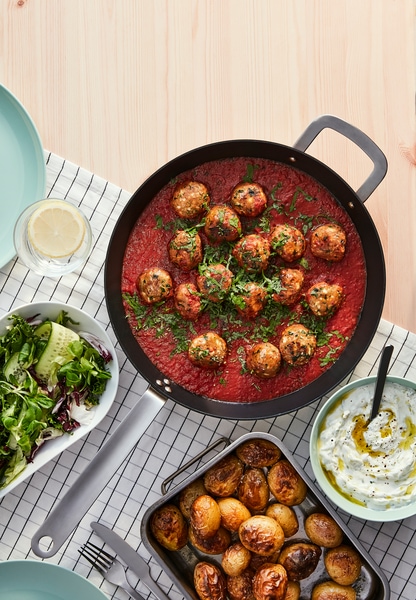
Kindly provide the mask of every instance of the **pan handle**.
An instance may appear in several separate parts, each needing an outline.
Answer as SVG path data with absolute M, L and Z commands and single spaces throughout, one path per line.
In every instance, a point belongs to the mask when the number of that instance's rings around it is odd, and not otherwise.
M 381 150 L 366 134 L 356 127 L 332 115 L 322 115 L 310 123 L 304 132 L 295 143 L 293 147 L 298 150 L 304 152 L 323 129 L 328 128 L 332 129 L 348 138 L 358 146 L 371 160 L 374 166 L 372 171 L 368 177 L 356 192 L 360 200 L 364 203 L 382 181 L 387 172 L 387 160 L 384 154 Z
M 166 495 L 168 489 L 168 485 L 178 476 L 187 470 L 191 466 L 200 460 L 210 452 L 223 443 L 226 447 L 230 442 L 229 438 L 221 437 L 216 441 L 206 448 L 169 476 L 162 482 L 161 487 L 162 494 Z
M 44 558 L 52 557 L 56 553 L 78 524 L 114 474 L 145 432 L 165 403 L 166 399 L 152 388 L 148 388 L 143 395 L 122 421 L 62 498 L 50 513 L 33 537 L 31 543 L 32 551 L 37 555 Z M 43 549 L 40 544 L 42 539 L 47 549 Z

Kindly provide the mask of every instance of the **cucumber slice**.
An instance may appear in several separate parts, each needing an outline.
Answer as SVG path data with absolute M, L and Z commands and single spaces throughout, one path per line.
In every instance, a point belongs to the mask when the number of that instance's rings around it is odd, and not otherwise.
M 11 376 L 14 376 L 19 383 L 23 383 L 26 378 L 26 372 L 19 361 L 19 352 L 15 352 L 10 358 L 5 365 L 3 371 L 6 378 L 9 382 Z
M 46 321 L 35 330 L 34 334 L 44 339 L 49 340 L 35 367 L 35 371 L 41 380 L 47 382 L 53 369 L 53 363 L 59 357 L 61 365 L 72 359 L 67 349 L 69 344 L 80 339 L 77 333 L 70 329 L 52 321 Z

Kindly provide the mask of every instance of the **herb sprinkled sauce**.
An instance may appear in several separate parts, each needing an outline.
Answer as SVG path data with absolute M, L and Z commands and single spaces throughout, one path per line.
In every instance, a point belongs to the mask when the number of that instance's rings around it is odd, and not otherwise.
M 125 253 L 122 278 L 122 290 L 126 313 L 135 337 L 151 361 L 169 378 L 194 393 L 225 401 L 252 402 L 274 398 L 298 390 L 318 377 L 337 360 L 354 332 L 364 299 L 366 279 L 364 254 L 358 234 L 348 215 L 327 190 L 312 178 L 291 167 L 265 159 L 242 157 L 209 162 L 181 174 L 163 188 L 145 209 L 133 228 Z M 248 367 L 247 361 L 251 348 L 260 343 L 270 343 L 278 349 L 283 330 L 294 324 L 302 325 L 316 341 L 314 352 L 304 364 L 293 366 L 283 361 L 274 376 L 265 378 Z M 193 338 L 213 331 L 226 342 L 226 358 L 218 364 L 205 369 L 189 359 L 189 350 Z M 347 240 L 340 259 L 334 254 L 334 260 L 313 255 L 310 245 L 311 233 L 320 226 L 338 225 L 344 231 Z M 169 273 L 173 288 L 159 302 L 147 303 L 138 291 L 137 280 L 143 272 L 157 268 Z M 187 193 L 198 188 L 192 181 L 203 185 L 204 194 L 193 219 L 184 218 L 175 211 L 172 202 L 180 190 L 181 215 L 187 215 Z M 314 285 L 320 290 L 319 304 L 327 307 L 323 315 L 313 313 L 306 294 Z M 338 305 L 330 300 L 327 292 L 338 286 L 342 297 Z M 200 237 L 203 255 L 195 259 L 195 242 Z M 174 295 L 178 287 L 181 293 L 179 301 Z M 192 194 L 190 203 L 193 208 L 196 203 Z M 180 260 L 171 261 L 180 251 Z

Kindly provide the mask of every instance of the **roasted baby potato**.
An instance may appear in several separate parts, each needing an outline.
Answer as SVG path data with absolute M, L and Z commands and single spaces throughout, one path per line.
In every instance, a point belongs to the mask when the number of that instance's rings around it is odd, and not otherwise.
M 293 581 L 299 581 L 305 579 L 311 575 L 317 567 L 321 554 L 321 548 L 315 544 L 300 542 L 296 542 L 287 545 L 282 550 L 279 556 L 278 562 L 286 569 L 289 579 Z
M 240 540 L 244 546 L 252 552 L 265 556 L 269 556 L 275 553 L 283 546 L 284 540 L 284 532 L 280 525 L 273 519 L 264 515 L 256 515 L 251 517 L 241 524 L 238 532 Z
M 281 526 L 284 532 L 286 538 L 290 537 L 294 535 L 298 532 L 299 528 L 299 524 L 297 516 L 294 510 L 290 507 L 283 504 L 278 503 L 274 502 L 267 507 L 265 515 L 270 517 L 276 520 Z
M 286 593 L 284 600 L 299 600 L 300 598 L 301 588 L 299 582 L 292 581 L 288 581 L 288 585 Z
M 328 575 L 337 583 L 341 585 L 351 585 L 357 580 L 361 573 L 362 561 L 358 552 L 353 547 L 343 544 L 337 547 L 327 550 L 324 557 L 324 562 Z
M 206 471 L 203 479 L 205 487 L 209 493 L 215 496 L 224 497 L 232 496 L 235 492 L 243 474 L 244 468 L 243 464 L 239 458 L 233 454 L 228 454 L 215 465 Z
M 248 440 L 237 447 L 236 454 L 241 461 L 248 466 L 261 468 L 270 467 L 280 459 L 281 455 L 281 451 L 275 444 L 268 440 L 259 438 L 259 439 Z
M 288 506 L 292 506 L 300 504 L 305 498 L 307 494 L 307 487 L 305 483 L 298 473 L 289 461 L 285 459 L 281 459 L 270 468 L 267 478 L 269 487 L 272 493 L 279 502 Z
M 196 498 L 192 504 L 190 510 L 190 525 L 198 534 L 201 538 L 209 538 L 215 535 L 221 524 L 221 515 L 219 507 L 216 501 L 207 493 Z
M 231 542 L 231 533 L 222 527 L 220 527 L 212 537 L 206 538 L 201 537 L 198 532 L 193 527 L 189 527 L 189 541 L 195 548 L 204 553 L 211 555 L 223 554 Z
M 253 591 L 255 600 L 285 600 L 288 583 L 288 576 L 283 566 L 279 564 L 267 563 L 256 571 L 253 580 Z
M 247 569 L 250 563 L 251 553 L 241 542 L 237 542 L 229 546 L 222 555 L 222 560 L 221 565 L 226 575 L 233 576 L 241 575 L 241 573 Z
M 226 580 L 224 575 L 218 566 L 204 561 L 197 563 L 194 569 L 194 584 L 196 592 L 201 600 L 226 600 Z
M 252 582 L 254 574 L 253 570 L 249 568 L 238 576 L 227 576 L 226 580 L 227 584 L 227 590 L 230 600 L 255 600 L 252 587 Z
M 155 510 L 150 520 L 150 528 L 152 533 L 155 538 L 161 545 L 169 550 L 178 550 L 187 544 L 188 538 L 188 526 L 179 508 L 172 504 L 167 504 Z
M 228 497 L 226 498 L 218 498 L 217 503 L 219 507 L 221 515 L 221 525 L 226 529 L 232 532 L 237 532 L 241 524 L 251 516 L 251 514 L 247 507 L 239 500 L 233 497 Z
M 190 519 L 190 511 L 192 504 L 197 497 L 207 494 L 207 492 L 202 480 L 203 479 L 197 479 L 191 483 L 181 491 L 179 498 L 179 507 L 181 511 L 185 518 Z
M 268 483 L 263 469 L 255 467 L 248 467 L 245 471 L 238 486 L 237 493 L 239 500 L 253 513 L 260 513 L 264 511 L 268 503 L 270 494 Z
M 314 543 L 325 548 L 333 548 L 340 545 L 343 540 L 343 533 L 341 528 L 331 516 L 325 513 L 313 513 L 306 518 L 304 525 L 305 531 L 310 540 Z
M 343 586 L 335 582 L 331 581 L 327 581 L 318 584 L 314 587 L 311 596 L 311 600 L 356 600 L 356 593 L 353 587 L 347 586 Z

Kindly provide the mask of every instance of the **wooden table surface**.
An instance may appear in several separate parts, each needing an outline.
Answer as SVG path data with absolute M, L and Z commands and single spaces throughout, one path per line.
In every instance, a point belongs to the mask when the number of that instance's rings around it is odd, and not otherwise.
M 387 285 L 384 318 L 416 333 L 416 228 L 415 29 L 415 0 L 0 0 L 0 81 L 21 100 L 34 120 L 45 148 L 132 192 L 154 171 L 175 156 L 205 143 L 234 138 L 256 138 L 292 145 L 310 122 L 321 114 L 333 113 L 367 133 L 385 153 L 389 166 L 387 176 L 366 203 L 380 235 L 386 257 Z M 372 168 L 369 160 L 356 146 L 330 130 L 325 130 L 307 150 L 336 170 L 356 190 Z

